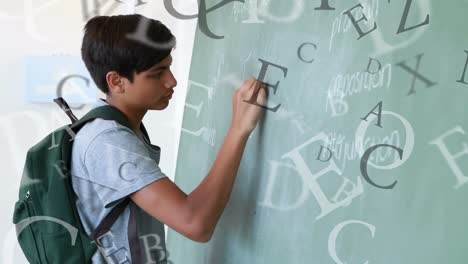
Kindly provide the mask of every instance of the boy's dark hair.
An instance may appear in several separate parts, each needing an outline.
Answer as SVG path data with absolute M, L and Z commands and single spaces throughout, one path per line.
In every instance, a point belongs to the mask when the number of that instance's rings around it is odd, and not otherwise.
M 89 20 L 85 26 L 81 52 L 82 58 L 91 76 L 99 89 L 107 94 L 109 90 L 106 80 L 106 74 L 110 71 L 116 71 L 121 75 L 132 81 L 134 74 L 147 70 L 167 57 L 175 46 L 175 38 L 170 31 L 164 24 L 157 20 L 147 18 L 138 14 L 130 15 L 104 16 L 96 16 Z M 146 32 L 140 32 L 144 28 Z

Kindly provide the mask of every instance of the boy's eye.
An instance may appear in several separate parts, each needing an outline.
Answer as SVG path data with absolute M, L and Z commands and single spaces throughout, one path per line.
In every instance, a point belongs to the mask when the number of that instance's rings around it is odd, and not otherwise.
M 151 75 L 151 77 L 159 79 L 161 77 L 162 73 L 163 72 L 158 72 L 158 73 Z

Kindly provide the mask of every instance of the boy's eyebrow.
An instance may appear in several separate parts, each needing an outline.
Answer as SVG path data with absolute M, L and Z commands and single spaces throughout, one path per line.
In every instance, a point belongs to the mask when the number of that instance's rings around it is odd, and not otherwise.
M 154 68 L 150 69 L 150 72 L 154 72 L 161 69 L 166 69 L 170 67 L 167 66 L 161 66 Z
M 161 66 L 159 66 L 155 68 L 150 69 L 151 73 L 152 72 L 162 69 L 168 69 L 170 65 L 171 67 L 172 63 L 172 59 L 170 63 L 170 64 L 166 66 L 165 65 Z

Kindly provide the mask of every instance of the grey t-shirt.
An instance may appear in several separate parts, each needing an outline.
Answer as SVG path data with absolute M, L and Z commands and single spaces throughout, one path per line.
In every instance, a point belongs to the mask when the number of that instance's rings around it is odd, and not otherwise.
M 107 214 L 124 198 L 151 183 L 157 180 L 167 177 L 158 166 L 160 155 L 160 148 L 151 144 L 128 128 L 121 125 L 115 121 L 98 118 L 84 125 L 75 136 L 72 151 L 71 164 L 72 186 L 78 198 L 76 203 L 81 221 L 88 236 L 92 232 Z M 112 226 L 109 232 L 96 241 L 99 249 L 92 257 L 92 263 L 131 263 L 131 256 L 128 239 L 128 225 L 130 214 L 130 206 L 135 206 L 141 260 L 145 263 L 159 263 L 158 261 L 166 257 L 164 226 L 157 220 L 153 218 L 131 201 L 123 212 Z M 107 104 L 103 99 L 98 99 L 92 108 Z

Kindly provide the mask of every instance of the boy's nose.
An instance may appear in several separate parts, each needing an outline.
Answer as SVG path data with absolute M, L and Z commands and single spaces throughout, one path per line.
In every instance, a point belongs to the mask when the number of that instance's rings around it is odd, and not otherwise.
M 176 81 L 171 82 L 169 81 L 164 84 L 165 88 L 169 89 L 174 87 L 178 84 L 177 83 Z
M 177 81 L 171 73 L 171 78 L 170 78 L 165 82 L 164 86 L 169 89 L 170 88 L 172 88 L 176 86 L 177 85 Z

